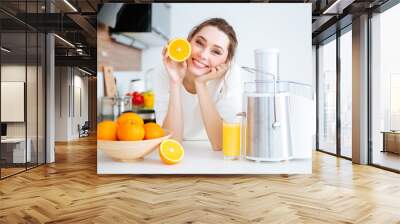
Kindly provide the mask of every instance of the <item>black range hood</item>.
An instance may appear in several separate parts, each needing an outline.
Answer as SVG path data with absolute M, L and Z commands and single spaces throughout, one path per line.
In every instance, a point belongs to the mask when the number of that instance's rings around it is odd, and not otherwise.
M 129 32 L 152 32 L 152 8 L 151 4 L 124 4 L 120 10 L 116 17 L 116 24 L 114 28 L 110 28 L 110 31 L 114 33 Z
M 170 37 L 170 5 L 165 3 L 139 4 L 122 4 L 104 3 L 100 10 L 98 17 L 98 21 L 109 26 L 111 35 L 115 40 L 130 38 L 132 42 L 141 43 L 140 45 L 147 46 L 162 46 L 166 44 Z M 131 41 L 123 41 L 127 43 Z M 120 43 L 127 44 L 122 42 Z

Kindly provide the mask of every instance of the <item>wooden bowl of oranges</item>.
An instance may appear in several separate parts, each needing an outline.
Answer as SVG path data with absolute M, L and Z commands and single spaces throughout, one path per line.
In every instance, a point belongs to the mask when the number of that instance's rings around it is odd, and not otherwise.
M 158 124 L 151 122 L 145 124 L 141 117 L 135 113 L 131 112 L 127 112 L 118 117 L 117 121 L 104 121 L 99 123 L 97 129 L 97 147 L 102 150 L 115 161 L 131 162 L 144 159 L 142 158 L 154 151 L 162 141 L 171 137 L 171 133 L 167 130 L 161 128 Z

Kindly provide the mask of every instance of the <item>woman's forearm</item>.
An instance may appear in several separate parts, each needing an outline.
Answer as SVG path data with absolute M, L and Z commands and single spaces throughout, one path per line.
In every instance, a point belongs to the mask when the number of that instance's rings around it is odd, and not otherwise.
M 167 129 L 173 132 L 173 138 L 179 141 L 182 141 L 183 135 L 183 119 L 182 106 L 180 92 L 181 85 L 173 84 L 171 84 L 169 99 L 169 101 L 167 113 L 163 123 L 163 128 Z
M 209 93 L 206 84 L 201 82 L 202 83 L 196 83 L 196 89 L 200 105 L 203 122 L 209 139 L 214 150 L 222 150 L 222 126 L 223 124 L 222 119 L 217 111 L 216 106 Z

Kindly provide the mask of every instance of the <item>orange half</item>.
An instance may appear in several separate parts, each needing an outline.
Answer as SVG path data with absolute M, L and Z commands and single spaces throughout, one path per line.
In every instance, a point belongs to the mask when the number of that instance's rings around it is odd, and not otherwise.
M 175 164 L 179 162 L 183 159 L 184 154 L 184 150 L 182 146 L 178 141 L 171 139 L 165 139 L 160 145 L 159 152 L 161 160 L 166 164 L 170 165 Z
M 168 56 L 174 61 L 179 62 L 181 62 L 187 60 L 191 54 L 191 46 L 189 42 L 185 39 L 181 38 L 178 38 L 173 40 L 168 44 L 167 51 Z

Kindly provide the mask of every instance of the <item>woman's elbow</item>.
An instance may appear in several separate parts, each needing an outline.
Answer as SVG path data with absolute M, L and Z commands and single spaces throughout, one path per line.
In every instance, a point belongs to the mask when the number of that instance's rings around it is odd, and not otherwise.
M 178 135 L 172 135 L 171 138 L 179 142 L 180 144 L 181 142 L 182 144 L 183 140 L 182 136 Z
M 222 144 L 212 144 L 212 149 L 215 151 L 221 151 L 222 149 Z

